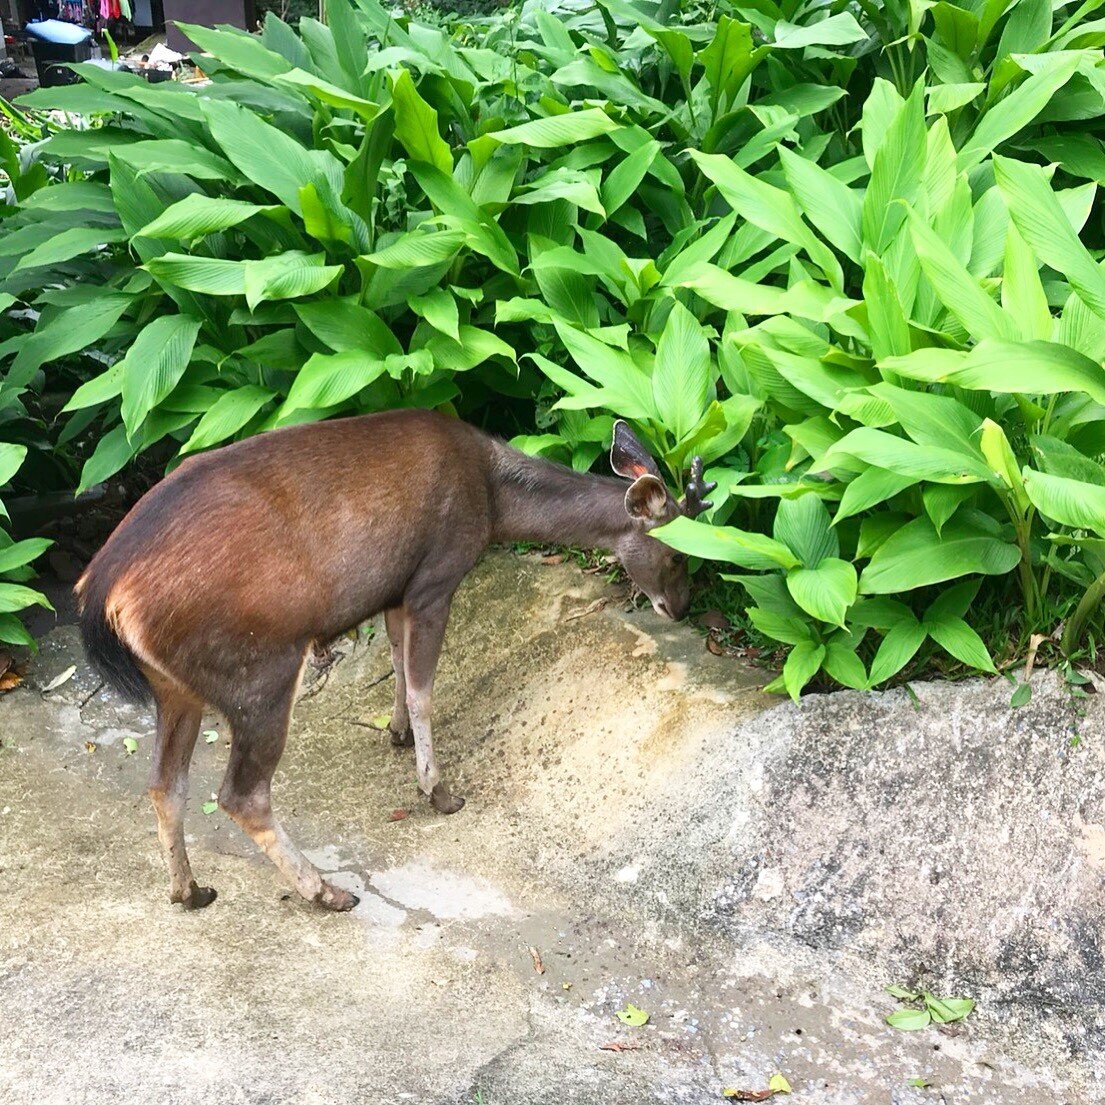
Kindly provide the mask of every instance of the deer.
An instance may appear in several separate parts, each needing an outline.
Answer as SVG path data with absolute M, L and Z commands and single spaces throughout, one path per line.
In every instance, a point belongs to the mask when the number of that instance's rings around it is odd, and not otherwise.
M 230 731 L 230 751 L 217 802 L 303 898 L 335 912 L 355 908 L 357 896 L 329 883 L 291 840 L 272 810 L 271 783 L 286 743 L 292 711 L 310 651 L 382 613 L 395 677 L 395 701 L 388 727 L 393 745 L 414 748 L 418 788 L 440 814 L 454 814 L 465 802 L 448 788 L 433 754 L 431 714 L 434 680 L 454 592 L 490 544 L 527 541 L 610 550 L 659 615 L 680 621 L 690 605 L 687 559 L 650 533 L 678 515 L 696 516 L 711 506 L 699 456 L 694 458 L 682 500 L 672 497 L 654 460 L 624 420 L 615 423 L 609 461 L 615 476 L 584 473 L 529 455 L 453 416 L 407 408 L 275 429 L 187 459 L 134 504 L 75 584 L 83 645 L 94 668 L 127 700 L 154 703 L 157 718 L 147 790 L 157 816 L 159 842 L 170 874 L 170 901 L 193 911 L 214 902 L 217 890 L 196 883 L 185 847 L 184 820 L 189 768 L 205 706 L 224 716 Z

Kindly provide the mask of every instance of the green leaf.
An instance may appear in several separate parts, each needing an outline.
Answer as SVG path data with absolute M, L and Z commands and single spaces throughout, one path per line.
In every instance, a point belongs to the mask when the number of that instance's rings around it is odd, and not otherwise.
M 802 248 L 814 263 L 821 267 L 835 288 L 842 288 L 843 278 L 839 264 L 832 252 L 813 233 L 805 223 L 792 196 L 787 192 L 749 174 L 728 158 L 691 150 L 690 156 L 734 210 L 749 222 L 773 235 Z
M 212 815 L 218 808 L 218 802 L 213 799 L 202 803 L 201 808 L 203 815 Z
M 839 540 L 836 532 L 832 527 L 827 507 L 816 495 L 804 495 L 794 499 L 783 499 L 777 508 L 773 532 L 775 540 L 787 546 L 805 568 L 814 568 L 827 558 L 836 558 L 839 554 Z
M 263 78 L 272 78 L 292 68 L 289 62 L 282 56 L 266 48 L 258 38 L 239 30 L 227 27 L 220 29 L 177 21 L 176 25 L 181 32 L 202 51 L 213 55 L 227 65 L 246 75 Z
M 298 251 L 289 251 L 263 260 L 245 262 L 244 290 L 247 303 L 251 310 L 263 301 L 297 298 L 313 294 L 328 286 L 345 271 L 343 265 L 325 265 L 326 254 L 308 254 Z
M 128 234 L 121 228 L 76 227 L 65 230 L 25 253 L 14 267 L 13 272 L 36 267 L 52 265 L 67 261 L 90 251 L 125 239 Z
M 388 355 L 402 353 L 402 347 L 390 330 L 373 311 L 346 299 L 326 299 L 294 305 L 296 314 L 311 333 L 335 351 L 360 350 L 378 355 Z
M 33 637 L 18 618 L 12 613 L 0 614 L 0 642 L 27 647 L 34 650 L 38 647 Z
M 801 641 L 793 646 L 785 661 L 782 676 L 785 689 L 794 702 L 798 701 L 801 691 L 819 671 L 826 652 L 824 645 L 809 641 Z
M 39 605 L 49 610 L 53 610 L 51 603 L 44 595 L 28 587 L 22 585 L 0 581 L 0 614 L 12 613 L 26 608 L 33 605 Z
M 435 328 L 459 343 L 461 339 L 459 328 L 459 315 L 456 300 L 448 290 L 439 287 L 432 289 L 424 295 L 412 297 L 409 301 L 411 309 Z
M 975 573 L 991 575 L 1004 574 L 1013 570 L 1021 558 L 1017 546 L 981 529 L 972 512 L 968 519 L 962 511 L 945 525 L 940 536 L 927 518 L 917 518 L 892 534 L 876 551 L 861 576 L 858 590 L 863 594 L 889 594 L 906 591 Z
M 822 664 L 823 669 L 840 684 L 855 690 L 868 690 L 869 680 L 868 674 L 854 649 L 846 645 L 831 641 L 826 646 L 826 654 Z
M 936 1023 L 950 1023 L 962 1020 L 974 1009 L 976 1003 L 973 999 L 965 998 L 938 998 L 926 993 L 924 997 L 926 1007 Z
M 915 1031 L 927 1027 L 932 1022 L 932 1017 L 928 1009 L 921 1010 L 911 1009 L 899 1009 L 890 1014 L 886 1019 L 890 1026 L 903 1031 Z
M 977 633 L 961 618 L 948 615 L 933 618 L 930 611 L 921 622 L 929 635 L 951 655 L 973 669 L 996 674 L 996 669 L 984 643 Z
M 371 122 L 380 112 L 380 105 L 345 90 L 313 74 L 298 68 L 279 74 L 275 79 L 277 84 L 289 87 L 307 94 L 329 106 L 351 110 L 361 117 L 365 122 Z
M 885 635 L 871 664 L 869 686 L 873 687 L 886 681 L 899 672 L 913 657 L 924 642 L 927 636 L 926 629 L 910 614 L 892 626 Z
M 920 192 L 927 151 L 925 122 L 921 89 L 919 84 L 908 99 L 902 103 L 884 136 L 880 137 L 863 203 L 862 224 L 864 242 L 877 254 L 882 255 L 894 238 L 906 217 L 906 204 L 914 204 Z M 866 146 L 867 120 L 865 116 L 864 126 Z
M 236 388 L 221 395 L 202 416 L 191 435 L 179 451 L 183 455 L 220 443 L 236 433 L 250 421 L 253 417 L 275 394 L 270 389 L 250 384 Z
M 1075 232 L 1039 166 L 995 156 L 993 160 L 997 186 L 1005 201 L 1014 224 L 1024 240 L 1039 259 L 1065 276 L 1081 299 L 1099 316 L 1105 317 L 1105 276 Z
M 166 315 L 154 319 L 141 330 L 122 361 L 122 417 L 128 433 L 131 437 L 149 412 L 168 396 L 179 381 L 189 363 L 200 327 L 199 320 L 182 315 Z
M 217 730 L 204 730 L 203 735 L 206 743 L 210 744 L 218 742 L 219 737 Z
M 809 614 L 821 621 L 843 627 L 846 612 L 855 600 L 857 592 L 857 575 L 854 566 L 846 561 L 830 557 L 823 560 L 814 568 L 796 568 L 787 573 L 786 584 L 796 603 Z
M 1042 67 L 1004 98 L 989 108 L 961 148 L 957 160 L 958 171 L 969 170 L 980 162 L 1001 143 L 1025 127 L 1043 111 L 1056 91 L 1070 79 L 1080 64 L 1082 58 L 1076 53 L 1065 53 L 1048 57 Z
M 677 302 L 672 307 L 657 346 L 652 385 L 656 409 L 667 428 L 679 442 L 696 426 L 706 408 L 711 381 L 709 345 L 699 322 L 681 303 Z
M 773 45 L 777 48 L 790 49 L 799 49 L 812 45 L 846 45 L 866 39 L 867 34 L 850 12 L 843 12 L 818 21 L 811 21 L 802 26 L 780 20 L 775 24 Z
M 1010 708 L 1015 709 L 1021 708 L 1030 702 L 1032 695 L 1032 685 L 1026 682 L 1018 684 L 1011 697 L 1010 702 Z
M 316 409 L 334 406 L 353 396 L 382 375 L 385 370 L 384 360 L 360 350 L 352 350 L 329 354 L 314 354 L 296 376 L 280 413 L 281 417 L 299 409 Z
M 26 456 L 27 450 L 26 446 L 4 442 L 0 442 L 0 487 L 8 482 L 20 468 Z
M 145 267 L 158 281 L 169 288 L 173 286 L 209 295 L 244 295 L 246 267 L 243 262 L 195 256 L 170 252 L 147 261 Z
M 434 265 L 451 260 L 465 243 L 465 235 L 458 231 L 416 232 L 401 237 L 383 249 L 368 255 L 365 259 L 384 268 L 395 269 L 417 268 Z
M 39 556 L 53 543 L 49 539 L 31 538 L 15 542 L 5 547 L 0 547 L 0 574 L 7 572 L 30 563 Z
M 918 444 L 890 433 L 865 427 L 861 427 L 848 434 L 829 448 L 819 461 L 822 467 L 831 468 L 844 456 L 850 456 L 916 481 L 923 480 L 952 484 L 988 482 L 992 479 L 991 471 L 979 458 L 957 449 Z
M 649 1022 L 650 1016 L 647 1012 L 631 1003 L 627 1003 L 625 1008 L 616 1012 L 617 1018 L 624 1024 L 630 1027 L 639 1027 L 643 1026 Z
M 336 196 L 342 192 L 343 172 L 341 163 L 327 149 L 308 150 L 281 129 L 263 121 L 257 114 L 233 102 L 205 98 L 200 101 L 212 135 L 229 159 L 250 181 L 278 197 L 283 204 L 296 213 L 301 214 L 300 190 L 308 183 L 324 183 Z
M 1025 467 L 1022 474 L 1026 491 L 1031 502 L 1043 515 L 1062 525 L 1077 529 L 1087 529 L 1105 537 L 1105 487 L 1079 480 L 1047 474 Z
M 131 737 L 125 737 L 122 742 L 126 755 L 134 755 L 138 750 L 138 743 L 136 739 Z
M 419 94 L 407 69 L 402 69 L 391 74 L 392 84 L 392 103 L 395 119 L 395 136 L 412 159 L 435 167 L 446 174 L 452 174 L 453 162 L 449 146 L 441 137 L 438 125 L 438 114 Z
M 844 519 L 860 513 L 894 496 L 916 482 L 914 478 L 875 467 L 870 467 L 846 485 L 834 518 L 834 525 Z
M 678 551 L 706 559 L 723 561 L 754 570 L 790 569 L 798 566 L 799 561 L 786 545 L 760 534 L 740 530 L 734 527 L 715 526 L 680 515 L 665 525 L 651 530 L 650 534 Z
M 837 177 L 808 158 L 779 145 L 777 151 L 788 185 L 805 215 L 827 240 L 852 260 L 859 264 L 862 257 L 861 233 L 863 204 L 858 195 Z
M 156 218 L 138 231 L 138 236 L 153 238 L 178 238 L 188 242 L 200 237 L 231 228 L 258 214 L 279 211 L 278 207 L 258 205 L 230 198 L 208 196 L 201 193 L 192 193 L 170 206 Z
M 503 144 L 520 144 L 539 149 L 557 149 L 570 146 L 619 129 L 619 124 L 600 108 L 592 108 L 536 119 L 507 129 L 490 132 L 490 137 Z

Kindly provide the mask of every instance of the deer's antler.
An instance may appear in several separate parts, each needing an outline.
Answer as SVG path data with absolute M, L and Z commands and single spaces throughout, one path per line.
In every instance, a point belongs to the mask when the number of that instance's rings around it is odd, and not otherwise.
M 714 505 L 704 497 L 718 487 L 716 481 L 706 482 L 703 477 L 703 461 L 701 456 L 695 456 L 692 460 L 689 479 L 686 484 L 684 497 L 680 504 L 684 515 L 691 518 L 696 517 Z

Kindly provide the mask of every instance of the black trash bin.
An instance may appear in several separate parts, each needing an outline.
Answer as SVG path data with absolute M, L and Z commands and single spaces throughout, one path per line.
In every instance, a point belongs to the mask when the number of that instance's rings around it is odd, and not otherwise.
M 78 75 L 66 66 L 76 62 L 88 61 L 91 57 L 91 45 L 89 39 L 82 43 L 68 44 L 51 43 L 32 38 L 32 49 L 40 86 L 47 87 L 77 83 L 79 79 Z

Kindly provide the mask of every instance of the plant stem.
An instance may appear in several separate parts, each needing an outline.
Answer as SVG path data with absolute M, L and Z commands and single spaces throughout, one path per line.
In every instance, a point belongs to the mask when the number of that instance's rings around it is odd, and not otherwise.
M 1067 621 L 1061 640 L 1061 649 L 1068 658 L 1081 640 L 1086 623 L 1105 597 L 1105 573 L 1103 573 L 1087 589 L 1074 612 Z

